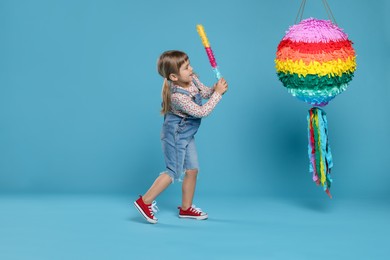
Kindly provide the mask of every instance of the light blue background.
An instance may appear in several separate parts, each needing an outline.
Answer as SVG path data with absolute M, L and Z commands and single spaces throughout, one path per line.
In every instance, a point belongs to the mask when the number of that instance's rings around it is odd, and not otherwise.
M 386 1 L 328 0 L 337 21 L 355 44 L 358 68 L 348 90 L 325 107 L 328 117 L 330 142 L 334 158 L 332 200 L 312 182 L 308 168 L 306 115 L 310 106 L 290 96 L 276 77 L 274 65 L 276 48 L 288 27 L 294 23 L 301 0 L 177 1 L 25 0 L 1 0 L 0 9 L 0 259 L 14 260 L 91 259 L 200 259 L 300 259 L 387 259 L 390 253 L 388 243 L 390 208 L 390 177 L 388 168 L 390 119 L 387 112 L 389 90 L 390 2 Z M 211 86 L 215 79 L 195 27 L 199 22 L 204 25 L 222 73 L 229 82 L 230 89 L 211 116 L 204 120 L 197 139 L 201 169 L 195 200 L 196 204 L 209 213 L 208 221 L 185 221 L 178 219 L 176 206 L 180 203 L 180 185 L 174 184 L 158 198 L 159 224 L 147 224 L 132 205 L 133 200 L 147 189 L 164 167 L 159 137 L 162 121 L 159 111 L 162 80 L 156 71 L 156 61 L 161 52 L 170 49 L 179 49 L 188 53 L 193 66 L 203 82 Z M 321 1 L 308 0 L 304 16 L 328 19 Z
M 164 167 L 159 138 L 162 118 L 159 114 L 162 78 L 156 73 L 156 60 L 160 53 L 169 49 L 179 49 L 187 52 L 196 71 L 204 83 L 211 86 L 215 80 L 195 27 L 199 22 L 204 25 L 222 73 L 229 82 L 230 89 L 210 117 L 205 118 L 197 139 L 201 168 L 197 194 L 241 194 L 276 197 L 326 196 L 312 181 L 308 171 L 306 114 L 309 106 L 289 95 L 276 77 L 274 63 L 276 47 L 290 24 L 294 23 L 300 2 L 287 0 L 273 1 L 120 1 L 66 0 L 10 1 L 2 0 L 0 7 L 0 192 L 6 193 L 143 193 Z M 390 177 L 388 170 L 390 121 L 387 111 L 389 96 L 389 65 L 390 22 L 388 16 L 390 9 L 388 1 L 328 1 L 338 23 L 354 43 L 357 55 L 358 68 L 348 90 L 324 108 L 328 115 L 330 141 L 335 163 L 333 171 L 334 184 L 331 191 L 336 198 L 377 197 L 388 198 Z M 320 1 L 307 1 L 304 17 L 328 18 Z M 175 194 L 179 189 L 177 185 L 166 192 Z

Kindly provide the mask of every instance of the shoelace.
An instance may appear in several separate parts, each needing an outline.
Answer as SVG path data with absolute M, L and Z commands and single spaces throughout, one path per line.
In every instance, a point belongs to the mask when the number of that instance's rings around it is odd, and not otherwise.
M 196 213 L 200 213 L 199 214 L 203 213 L 201 209 L 202 208 L 197 208 L 194 204 L 191 206 L 191 210 Z
M 154 216 L 154 212 L 155 213 L 159 211 L 159 208 L 157 206 L 157 202 L 155 201 L 154 200 L 150 206 L 148 206 L 151 216 Z

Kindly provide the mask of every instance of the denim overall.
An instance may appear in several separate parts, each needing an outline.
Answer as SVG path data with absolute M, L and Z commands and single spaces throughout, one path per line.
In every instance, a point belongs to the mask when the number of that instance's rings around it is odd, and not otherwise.
M 195 143 L 194 135 L 196 134 L 201 123 L 201 118 L 197 118 L 190 116 L 182 117 L 169 112 L 164 117 L 164 121 L 161 134 L 161 140 L 166 166 L 166 171 L 162 173 L 167 173 L 171 178 L 173 183 L 176 180 L 182 181 L 182 176 L 186 170 L 194 169 L 198 169 L 198 158 Z M 171 94 L 176 93 L 180 93 L 191 97 L 196 104 L 202 106 L 202 98 L 199 92 L 194 97 L 186 90 L 172 86 L 171 89 Z M 196 83 L 194 82 L 195 86 L 198 87 Z

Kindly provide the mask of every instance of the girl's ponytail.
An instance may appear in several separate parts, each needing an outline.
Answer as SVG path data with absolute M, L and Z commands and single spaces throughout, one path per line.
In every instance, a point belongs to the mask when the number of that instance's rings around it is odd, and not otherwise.
M 167 51 L 161 54 L 157 62 L 157 68 L 158 72 L 164 79 L 162 90 L 162 105 L 161 114 L 164 115 L 170 111 L 171 103 L 171 94 L 170 85 L 168 81 L 169 75 L 174 74 L 179 75 L 180 68 L 188 59 L 187 54 L 183 52 L 175 50 L 170 50 L 172 51 Z
M 162 90 L 162 105 L 161 114 L 165 115 L 165 114 L 169 112 L 171 103 L 170 91 L 170 87 L 167 79 L 165 77 L 164 80 Z

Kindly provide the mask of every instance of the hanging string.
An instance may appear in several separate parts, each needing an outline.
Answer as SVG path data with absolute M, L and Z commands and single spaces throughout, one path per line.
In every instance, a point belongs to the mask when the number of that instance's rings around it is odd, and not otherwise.
M 302 21 L 302 17 L 303 15 L 306 2 L 306 0 L 302 0 L 300 7 L 295 20 L 294 24 L 297 24 L 298 18 L 298 16 L 299 18 L 300 16 L 299 21 Z
M 327 15 L 330 21 L 331 20 L 336 26 L 337 24 L 337 23 L 332 11 L 327 1 L 328 0 L 322 0 L 322 2 L 326 11 Z M 302 19 L 306 3 L 307 0 L 302 0 L 301 4 L 296 17 L 294 24 L 297 24 L 299 18 L 299 22 L 303 20 Z
M 327 0 L 322 0 L 323 3 L 327 13 L 329 19 L 336 25 L 337 25 L 336 19 L 335 18 L 332 12 L 328 3 L 327 4 Z

